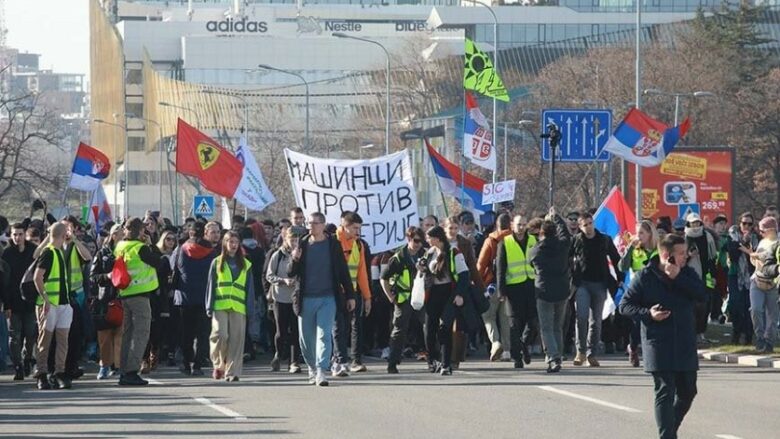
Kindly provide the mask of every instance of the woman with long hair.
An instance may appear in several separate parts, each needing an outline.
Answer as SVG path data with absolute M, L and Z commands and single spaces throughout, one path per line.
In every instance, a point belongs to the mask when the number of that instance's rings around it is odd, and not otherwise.
M 218 380 L 224 377 L 227 382 L 238 381 L 242 371 L 246 323 L 247 315 L 252 315 L 254 304 L 254 290 L 251 267 L 252 263 L 244 258 L 239 235 L 233 231 L 228 231 L 223 237 L 221 254 L 213 261 L 209 272 L 206 305 L 206 312 L 212 319 L 212 329 L 210 339 L 210 353 L 214 368 L 212 377 Z
M 289 373 L 301 373 L 299 361 L 301 354 L 298 340 L 299 336 L 297 319 L 293 311 L 292 295 L 296 285 L 296 279 L 288 275 L 290 266 L 292 262 L 292 251 L 298 247 L 299 238 L 306 232 L 302 227 L 297 226 L 286 229 L 282 246 L 271 255 L 266 274 L 266 279 L 271 285 L 268 295 L 270 300 L 273 304 L 273 310 L 275 318 L 276 331 L 274 340 L 276 351 L 271 363 L 271 371 L 279 371 L 281 362 L 285 361 L 289 363 Z
M 418 270 L 422 270 L 427 276 L 426 282 L 429 286 L 425 307 L 426 311 L 425 336 L 428 353 L 428 368 L 431 373 L 439 372 L 443 375 L 451 375 L 452 337 L 451 333 L 453 324 L 457 318 L 461 327 L 464 306 L 469 298 L 469 271 L 462 253 L 457 249 L 451 246 L 443 228 L 436 225 L 425 234 L 430 248 L 418 264 Z
M 619 266 L 620 271 L 630 271 L 631 278 L 635 277 L 637 273 L 650 263 L 650 260 L 658 255 L 658 251 L 659 235 L 654 224 L 648 220 L 643 220 L 638 224 L 636 229 L 637 233 L 632 239 L 629 247 L 621 259 Z M 640 363 L 638 349 L 641 341 L 640 328 L 640 320 L 636 319 L 632 319 L 631 330 L 629 336 L 629 343 L 628 347 L 629 361 L 633 367 L 639 367 Z
M 106 320 L 106 316 L 110 302 L 117 299 L 117 289 L 113 286 L 110 276 L 115 260 L 113 253 L 117 243 L 124 238 L 123 228 L 120 224 L 116 224 L 110 228 L 110 234 L 96 254 L 91 263 L 89 275 L 91 281 L 90 298 L 89 302 L 93 320 L 96 329 L 99 348 L 99 360 L 100 368 L 96 378 L 102 380 L 114 375 L 120 366 L 120 359 L 122 336 L 122 325 L 116 326 Z
M 160 263 L 156 268 L 159 286 L 158 293 L 150 296 L 150 304 L 152 315 L 149 340 L 140 371 L 143 375 L 157 369 L 163 344 L 168 344 L 166 339 L 172 338 L 169 334 L 179 334 L 169 328 L 170 311 L 171 277 L 172 272 L 170 258 L 177 243 L 175 234 L 171 231 L 165 230 L 160 236 L 156 244 L 162 255 Z

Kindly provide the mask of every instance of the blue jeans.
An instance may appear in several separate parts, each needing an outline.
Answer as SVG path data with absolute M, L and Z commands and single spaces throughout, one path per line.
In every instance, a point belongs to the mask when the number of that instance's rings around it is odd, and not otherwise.
M 10 353 L 9 340 L 9 334 L 8 330 L 7 321 L 4 315 L 0 319 L 0 371 L 5 370 L 7 365 L 7 360 Z
M 305 361 L 311 370 L 318 368 L 324 371 L 329 370 L 332 351 L 332 334 L 336 313 L 336 302 L 333 295 L 321 297 L 302 297 L 302 307 L 299 317 L 299 339 L 301 351 Z
M 607 294 L 607 289 L 605 284 L 601 282 L 596 282 L 582 281 L 575 294 L 576 324 L 576 342 L 577 352 L 586 354 L 590 356 L 595 354 L 601 339 L 602 317 L 603 308 Z
M 750 297 L 751 305 L 750 310 L 755 336 L 755 341 L 768 345 L 770 348 L 775 346 L 777 335 L 777 330 L 776 326 L 779 318 L 780 310 L 778 306 L 778 289 L 776 286 L 769 290 L 763 290 L 758 288 L 755 281 L 751 281 L 750 292 Z
M 738 340 L 740 335 L 745 335 L 747 344 L 751 342 L 753 334 L 753 327 L 750 312 L 750 302 L 749 291 L 739 287 L 738 276 L 731 274 L 728 278 L 728 289 L 729 293 L 728 300 L 728 310 L 732 323 L 733 336 Z

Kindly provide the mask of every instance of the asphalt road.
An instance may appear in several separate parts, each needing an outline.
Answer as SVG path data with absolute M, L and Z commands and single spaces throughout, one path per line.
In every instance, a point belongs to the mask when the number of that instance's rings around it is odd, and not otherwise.
M 93 373 L 75 382 L 72 390 L 36 391 L 33 381 L 13 382 L 10 375 L 0 376 L 0 437 L 204 437 L 393 438 L 656 438 L 651 378 L 640 370 L 628 367 L 623 356 L 603 360 L 601 368 L 573 367 L 569 361 L 559 375 L 547 375 L 539 359 L 519 372 L 511 368 L 511 363 L 467 362 L 449 378 L 426 373 L 424 363 L 412 362 L 401 365 L 399 375 L 387 376 L 382 362 L 369 362 L 369 371 L 340 379 L 332 379 L 329 388 L 318 388 L 307 384 L 305 374 L 270 373 L 266 359 L 248 364 L 239 383 L 216 382 L 207 377 L 184 377 L 172 368 L 164 368 L 152 374 L 153 384 L 142 388 L 119 387 L 115 381 L 95 381 Z M 681 429 L 680 438 L 780 438 L 780 371 L 703 362 L 698 381 L 699 393 Z

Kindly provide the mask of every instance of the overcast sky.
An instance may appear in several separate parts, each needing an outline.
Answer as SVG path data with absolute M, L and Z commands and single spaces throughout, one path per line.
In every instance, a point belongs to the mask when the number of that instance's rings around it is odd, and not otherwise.
M 89 39 L 88 0 L 5 0 L 5 21 L 8 32 L 7 40 L 8 45 L 21 51 L 41 54 L 41 68 L 53 70 L 62 73 L 80 73 L 87 74 L 89 70 Z

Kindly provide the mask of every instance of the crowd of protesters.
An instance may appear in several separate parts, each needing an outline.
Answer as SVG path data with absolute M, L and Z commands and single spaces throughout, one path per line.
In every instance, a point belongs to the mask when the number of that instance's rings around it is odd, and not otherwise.
M 73 217 L 29 219 L 10 224 L 0 216 L 0 292 L 5 318 L 0 324 L 0 369 L 12 364 L 14 381 L 33 377 L 39 389 L 66 388 L 83 375 L 85 362 L 97 362 L 97 380 L 118 379 L 120 385 L 147 385 L 143 377 L 162 367 L 177 367 L 183 375 L 200 376 L 210 372 L 214 380 L 240 381 L 243 363 L 268 353 L 270 372 L 308 373 L 310 383 L 325 386 L 332 377 L 344 378 L 367 370 L 365 356 L 386 359 L 386 373 L 397 374 L 400 362 L 424 361 L 430 372 L 450 376 L 467 357 L 509 362 L 509 368 L 521 369 L 542 354 L 549 373 L 559 372 L 568 358 L 573 366 L 599 367 L 600 354 L 625 353 L 628 363 L 638 367 L 642 361 L 643 318 L 669 312 L 619 303 L 621 299 L 640 295 L 627 284 L 660 258 L 666 266 L 683 265 L 705 286 L 706 295 L 693 304 L 692 338 L 703 344 L 708 324 L 731 322 L 733 343 L 754 345 L 757 352 L 774 352 L 778 326 L 778 210 L 770 207 L 761 217 L 745 212 L 732 223 L 722 214 L 705 223 L 696 213 L 677 220 L 641 221 L 620 252 L 614 241 L 594 227 L 593 211 L 528 215 L 508 209 L 491 216 L 481 228 L 468 210 L 442 220 L 430 215 L 406 231 L 406 244 L 396 250 L 375 254 L 361 237 L 362 218 L 355 212 L 343 212 L 339 224 L 327 224 L 324 215 L 292 208 L 289 217 L 274 221 L 233 216 L 230 226 L 190 217 L 179 227 L 153 213 L 101 225 L 97 230 Z M 674 263 L 674 243 L 665 236 L 679 236 L 688 248 L 683 263 Z M 425 303 L 422 309 L 412 307 L 413 283 L 425 282 Z M 602 321 L 603 309 L 612 300 L 619 310 Z M 117 274 L 129 275 L 123 285 Z

